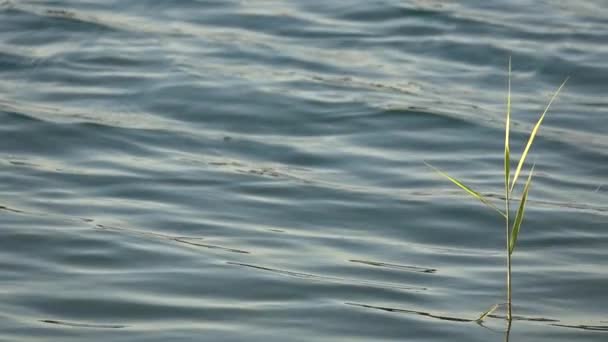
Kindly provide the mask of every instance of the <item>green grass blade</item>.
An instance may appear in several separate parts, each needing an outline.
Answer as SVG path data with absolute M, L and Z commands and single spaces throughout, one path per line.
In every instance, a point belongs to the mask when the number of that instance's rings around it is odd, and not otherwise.
M 443 176 L 459 187 L 473 197 L 479 200 L 483 203 L 495 210 L 499 213 L 504 217 L 506 217 L 506 215 L 482 195 L 479 192 L 475 191 L 460 181 L 450 176 L 446 173 L 440 170 L 426 162 L 425 164 L 439 174 Z
M 509 145 L 510 125 L 511 103 L 511 58 L 509 58 L 508 75 L 508 83 L 507 106 L 506 118 L 505 137 L 504 165 L 505 185 L 505 191 L 507 196 L 506 200 L 509 201 L 508 194 L 510 174 L 510 150 Z
M 477 319 L 476 320 L 477 323 L 479 323 L 483 322 L 484 319 L 495 311 L 500 305 L 498 304 L 494 304 L 494 305 L 490 307 L 487 311 L 480 315 L 481 316 Z
M 541 116 L 531 132 L 531 133 L 525 148 L 521 156 L 512 181 L 510 191 L 512 192 L 527 156 L 530 149 L 533 143 L 535 137 L 543 121 L 545 116 L 549 109 L 552 103 L 555 99 L 568 80 L 568 78 L 566 78 L 554 94 L 550 100 Z
M 511 238 L 509 242 L 509 254 L 513 253 L 524 216 L 526 203 L 527 201 L 528 193 L 531 182 L 532 177 L 534 170 L 534 165 L 529 173 L 528 178 L 525 185 L 520 203 L 514 222 L 511 234 Z

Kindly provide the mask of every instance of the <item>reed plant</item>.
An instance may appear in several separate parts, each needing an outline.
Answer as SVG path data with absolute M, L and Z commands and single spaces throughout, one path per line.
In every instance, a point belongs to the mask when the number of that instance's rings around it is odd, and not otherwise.
M 455 178 L 427 163 L 426 164 L 438 173 L 449 180 L 470 195 L 494 210 L 502 216 L 504 220 L 506 229 L 506 242 L 505 246 L 506 256 L 506 317 L 510 325 L 512 318 L 512 268 L 511 258 L 516 246 L 521 227 L 524 217 L 528 195 L 534 171 L 534 165 L 532 165 L 529 172 L 520 196 L 519 204 L 514 217 L 511 214 L 511 201 L 513 197 L 513 191 L 516 185 L 536 136 L 543 121 L 551 105 L 568 80 L 567 77 L 553 95 L 532 130 L 517 164 L 514 174 L 511 176 L 510 134 L 511 118 L 511 60 L 509 57 L 508 74 L 508 81 L 507 104 L 505 124 L 504 157 L 504 211 L 496 206 L 479 192 L 474 190 L 459 180 Z M 482 321 L 500 306 L 500 304 L 495 304 L 477 319 L 478 323 Z

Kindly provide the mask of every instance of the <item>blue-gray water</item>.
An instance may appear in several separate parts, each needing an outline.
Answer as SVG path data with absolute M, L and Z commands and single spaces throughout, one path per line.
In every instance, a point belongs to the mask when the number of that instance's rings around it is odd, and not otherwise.
M 608 4 L 602 0 L 560 1 L 329 1 L 325 0 L 23 1 L 0 1 L 0 341 L 504 341 L 501 309 L 482 326 L 470 321 L 493 304 L 504 302 L 504 228 L 501 218 L 428 169 L 424 160 L 451 173 L 500 203 L 503 179 L 501 174 L 508 57 L 513 56 L 513 155 L 519 155 L 529 130 L 564 77 L 572 77 L 546 118 L 529 159 L 537 164 L 527 215 L 514 256 L 514 321 L 509 341 L 606 341 L 608 330 L 608 98 Z

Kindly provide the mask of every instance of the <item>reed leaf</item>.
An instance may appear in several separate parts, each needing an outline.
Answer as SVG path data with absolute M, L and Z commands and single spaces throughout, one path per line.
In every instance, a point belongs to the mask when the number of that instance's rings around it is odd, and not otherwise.
M 526 203 L 527 201 L 528 193 L 531 182 L 534 169 L 534 164 L 531 169 L 523 191 L 522 196 L 518 210 L 514 221 L 513 226 L 511 233 L 511 237 L 509 243 L 509 254 L 513 253 L 524 216 Z
M 439 174 L 443 176 L 459 187 L 473 197 L 477 199 L 486 205 L 495 210 L 499 213 L 504 217 L 506 217 L 505 213 L 504 213 L 483 196 L 483 195 L 467 186 L 460 181 L 452 177 L 446 173 L 426 162 L 425 164 Z
M 495 311 L 501 305 L 497 304 L 492 305 L 487 311 L 481 314 L 479 318 L 475 320 L 478 323 L 482 323 L 484 319 Z
M 530 134 L 530 136 L 523 152 L 518 163 L 513 179 L 511 183 L 510 192 L 512 192 L 515 185 L 518 177 L 525 162 L 526 158 L 544 118 L 550 107 L 552 103 L 555 99 L 568 80 L 568 78 L 566 78 L 551 98 L 545 109 Z

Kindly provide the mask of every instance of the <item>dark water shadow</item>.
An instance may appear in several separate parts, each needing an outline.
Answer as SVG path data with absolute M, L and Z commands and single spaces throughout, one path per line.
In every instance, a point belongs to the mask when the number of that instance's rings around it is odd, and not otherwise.
M 269 178 L 281 179 L 305 183 L 306 184 L 316 183 L 312 180 L 296 174 L 306 172 L 311 172 L 308 169 L 283 166 L 268 166 L 244 163 L 239 161 L 230 160 L 228 161 L 217 161 L 207 162 L 208 165 L 240 174 L 247 175 L 251 175 Z
M 505 340 L 508 341 L 511 325 L 511 323 L 516 321 L 538 323 L 544 323 L 548 326 L 582 330 L 604 332 L 608 332 L 608 325 L 604 325 L 566 324 L 557 319 L 541 317 L 513 316 L 512 318 L 512 322 L 508 322 L 505 332 Z M 422 311 L 395 308 L 371 305 L 359 303 L 345 302 L 346 305 L 354 306 L 369 309 L 379 310 L 388 312 L 408 314 L 414 314 L 420 316 L 427 317 L 443 321 L 467 323 L 477 323 L 487 329 L 483 324 L 476 319 L 454 316 L 444 315 L 440 315 Z M 486 316 L 495 319 L 501 319 L 507 321 L 506 316 L 493 314 Z M 605 323 L 604 321 L 600 321 L 600 323 Z
M 104 17 L 100 17 L 71 9 L 67 9 L 44 6 L 32 5 L 21 2 L 6 1 L 0 5 L 5 10 L 10 10 L 15 12 L 39 17 L 42 20 L 47 20 L 54 19 L 58 21 L 62 21 L 67 24 L 81 24 L 88 25 L 88 28 L 93 29 L 97 29 L 101 28 L 106 30 L 117 31 L 123 30 L 129 28 L 134 29 L 129 25 L 125 24 L 121 25 L 117 22 L 110 21 Z
M 70 322 L 66 321 L 54 320 L 40 320 L 39 322 L 50 324 L 66 326 L 72 327 L 83 328 L 90 328 L 113 329 L 119 329 L 128 327 L 127 325 L 109 324 L 102 324 L 84 323 Z
M 371 309 L 397 313 L 415 314 L 421 316 L 433 318 L 445 321 L 460 322 L 464 322 L 468 323 L 477 321 L 474 319 L 470 319 L 461 317 L 438 315 L 427 312 L 413 310 L 393 308 L 389 307 L 376 306 L 372 305 L 358 303 L 346 302 L 345 304 L 347 305 Z
M 351 259 L 349 262 L 362 264 L 370 266 L 388 268 L 413 272 L 424 273 L 436 273 L 438 269 L 420 267 L 416 266 L 395 264 L 380 262 L 364 260 Z
M 113 226 L 102 224 L 95 224 L 95 220 L 91 218 L 79 217 L 70 217 L 59 214 L 39 212 L 31 212 L 0 205 L 0 211 L 6 211 L 18 214 L 39 217 L 51 217 L 60 219 L 71 222 L 79 222 L 91 225 L 93 229 L 110 231 L 123 233 L 170 241 L 185 245 L 205 248 L 240 254 L 252 254 L 249 251 L 217 245 L 203 243 L 199 242 L 205 239 L 202 237 L 179 236 L 150 232 L 136 229 Z
M 577 329 L 592 331 L 597 331 L 608 332 L 608 325 L 578 325 L 558 324 L 550 324 L 553 326 L 560 327 L 564 328 Z
M 20 213 L 20 214 L 24 213 L 23 211 L 7 207 L 8 206 L 0 205 L 0 210 L 8 211 L 11 212 L 16 213 Z
M 201 247 L 209 249 L 215 249 L 234 253 L 245 254 L 250 254 L 250 252 L 245 250 L 226 247 L 222 246 L 203 243 L 198 242 L 205 239 L 202 237 L 193 237 L 175 236 L 157 233 L 143 231 L 134 229 L 97 224 L 95 228 L 100 230 L 104 230 L 122 232 L 149 237 L 160 239 L 167 240 L 191 246 Z
M 393 284 L 350 279 L 337 277 L 318 275 L 307 273 L 284 270 L 250 264 L 234 262 L 227 262 L 227 264 L 237 266 L 245 267 L 262 271 L 270 272 L 285 276 L 316 281 L 338 283 L 356 286 L 362 286 L 382 288 L 390 288 L 411 291 L 426 291 L 428 288 L 420 287 L 410 287 Z

